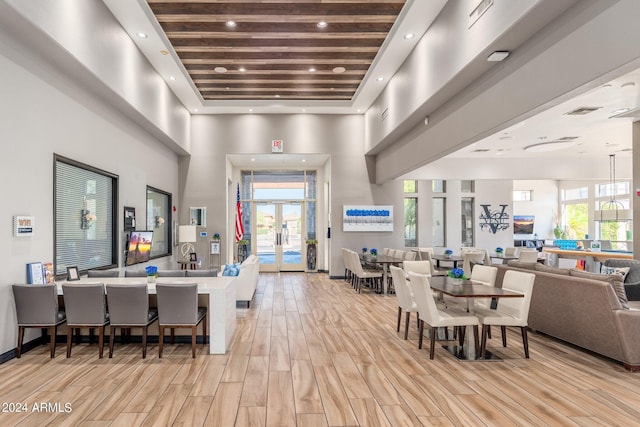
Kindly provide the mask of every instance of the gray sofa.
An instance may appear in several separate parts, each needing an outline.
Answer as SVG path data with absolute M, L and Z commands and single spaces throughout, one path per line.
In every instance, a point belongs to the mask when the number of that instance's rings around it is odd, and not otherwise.
M 533 291 L 528 322 L 531 329 L 551 336 L 618 361 L 622 362 L 625 368 L 632 371 L 640 371 L 640 302 L 628 302 L 630 309 L 625 309 L 610 282 L 588 278 L 590 273 L 564 269 L 557 269 L 535 263 L 512 263 L 513 265 L 496 265 L 498 273 L 495 285 L 501 287 L 504 273 L 509 269 L 532 272 L 536 275 Z

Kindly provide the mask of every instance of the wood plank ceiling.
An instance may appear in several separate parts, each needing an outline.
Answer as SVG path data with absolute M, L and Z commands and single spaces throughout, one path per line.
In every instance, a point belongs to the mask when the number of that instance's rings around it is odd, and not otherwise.
M 375 0 L 258 1 L 238 0 L 165 1 L 148 0 L 148 3 L 204 100 L 351 100 L 403 6 L 406 0 Z

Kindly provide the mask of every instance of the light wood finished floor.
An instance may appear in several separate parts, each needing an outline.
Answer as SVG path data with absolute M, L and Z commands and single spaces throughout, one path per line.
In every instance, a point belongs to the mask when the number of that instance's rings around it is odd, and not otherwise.
M 98 360 L 96 345 L 74 346 L 72 359 L 65 359 L 63 346 L 59 346 L 56 358 L 51 360 L 44 345 L 0 366 L 0 393 L 4 411 L 8 402 L 28 404 L 27 413 L 0 413 L 0 426 L 144 426 L 161 425 L 184 426 L 351 426 L 358 425 L 519 426 L 577 425 L 583 426 L 638 425 L 640 418 L 640 374 L 628 373 L 619 363 L 608 361 L 532 332 L 530 339 L 531 360 L 524 359 L 519 332 L 510 332 L 508 349 L 503 349 L 495 335 L 488 346 L 506 360 L 502 362 L 459 362 L 439 347 L 434 360 L 428 358 L 428 340 L 423 350 L 417 350 L 417 332 L 413 316 L 408 342 L 395 329 L 397 304 L 394 296 L 381 296 L 365 290 L 358 296 L 345 281 L 331 280 L 322 274 L 291 273 L 287 274 L 262 274 L 252 309 L 238 309 L 239 323 L 231 351 L 226 355 L 208 355 L 200 345 L 196 359 L 190 357 L 190 345 L 167 345 L 162 359 L 157 359 L 157 345 L 149 345 L 148 358 L 142 361 L 140 344 L 116 345 L 114 358 Z M 34 403 L 70 404 L 71 412 L 33 412 Z

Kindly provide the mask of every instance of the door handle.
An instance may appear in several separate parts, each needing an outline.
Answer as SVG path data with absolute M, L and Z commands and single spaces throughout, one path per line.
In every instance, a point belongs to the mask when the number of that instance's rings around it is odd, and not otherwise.
M 282 233 L 276 233 L 276 245 L 279 246 L 282 244 Z

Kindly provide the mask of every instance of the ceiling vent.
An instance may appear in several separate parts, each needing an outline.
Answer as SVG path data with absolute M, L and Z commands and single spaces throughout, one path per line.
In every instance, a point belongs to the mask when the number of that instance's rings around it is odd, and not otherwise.
M 574 136 L 565 136 L 567 137 L 562 137 L 555 140 L 557 141 L 572 141 L 579 138 L 580 137 Z
M 565 114 L 568 115 L 585 115 L 593 112 L 601 108 L 602 107 L 581 107 L 567 113 Z
M 471 151 L 473 152 L 471 153 L 483 153 L 491 151 L 488 149 L 476 149 Z

